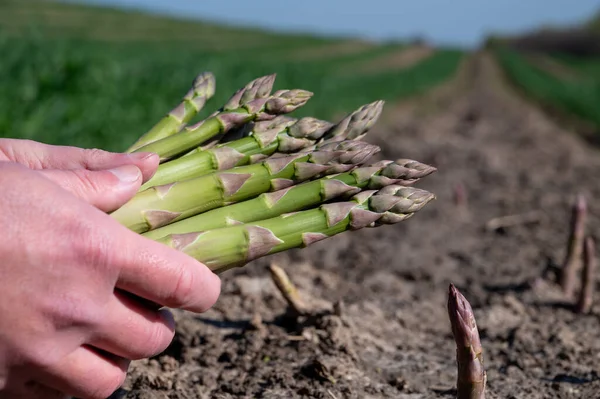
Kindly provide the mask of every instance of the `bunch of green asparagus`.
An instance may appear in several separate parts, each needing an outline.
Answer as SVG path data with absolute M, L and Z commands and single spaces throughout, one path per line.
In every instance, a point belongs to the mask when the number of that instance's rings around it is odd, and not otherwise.
M 213 74 L 203 73 L 195 79 L 193 86 L 178 105 L 129 148 L 128 152 L 154 152 L 160 156 L 161 163 L 156 173 L 129 202 L 111 214 L 119 222 L 136 232 L 189 254 L 219 273 L 233 267 L 241 266 L 257 258 L 296 247 L 303 247 L 345 231 L 396 223 L 408 218 L 434 198 L 433 194 L 410 186 L 418 180 L 434 172 L 435 168 L 416 161 L 405 159 L 367 163 L 380 149 L 361 140 L 378 119 L 384 106 L 382 101 L 364 105 L 335 124 L 309 117 L 296 119 L 286 115 L 304 105 L 313 94 L 304 90 L 280 90 L 272 93 L 275 75 L 266 76 L 252 81 L 233 95 L 223 107 L 198 123 L 190 123 L 216 91 Z

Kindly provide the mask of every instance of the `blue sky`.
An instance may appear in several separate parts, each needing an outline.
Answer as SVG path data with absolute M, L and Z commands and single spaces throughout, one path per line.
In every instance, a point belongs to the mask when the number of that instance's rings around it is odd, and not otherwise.
M 74 0 L 85 3 L 107 4 L 203 19 L 282 30 L 314 32 L 335 35 L 350 35 L 373 39 L 406 38 L 421 36 L 436 44 L 448 44 L 474 47 L 490 32 L 512 33 L 525 31 L 545 24 L 569 25 L 589 17 L 600 9 L 600 0 L 462 0 L 279 0 Z

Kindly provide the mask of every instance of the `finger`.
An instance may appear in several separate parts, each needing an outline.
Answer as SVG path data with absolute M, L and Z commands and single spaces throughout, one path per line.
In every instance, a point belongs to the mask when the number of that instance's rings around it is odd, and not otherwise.
M 133 360 L 152 357 L 164 351 L 170 345 L 175 333 L 175 324 L 172 314 L 166 309 L 156 310 L 145 307 L 133 297 L 122 292 L 116 291 L 114 299 L 109 302 L 105 310 L 105 316 L 102 320 L 102 325 L 96 327 L 95 336 L 87 343 L 90 345 L 121 357 Z
M 18 373 L 22 375 L 11 376 L 10 380 L 5 388 L 0 392 L 1 398 L 20 399 L 71 399 L 72 396 L 43 385 L 38 382 L 30 379 L 28 370 L 23 370 Z
M 39 382 L 58 391 L 67 393 L 72 396 L 89 399 L 105 399 L 118 389 L 124 382 L 130 361 L 125 359 L 107 354 L 89 347 L 84 346 L 79 348 L 64 358 L 50 369 L 46 370 L 36 378 Z
M 120 244 L 121 251 L 113 256 L 120 258 L 115 262 L 121 267 L 116 287 L 166 307 L 186 309 L 195 312 L 203 312 L 210 308 L 216 301 L 220 293 L 221 285 L 220 278 L 204 265 L 183 253 L 135 234 L 127 235 L 130 242 Z
M 75 169 L 102 170 L 110 169 L 125 165 L 136 165 L 142 173 L 144 181 L 148 180 L 155 172 L 159 163 L 159 158 L 156 154 L 148 153 L 140 153 L 130 154 L 109 152 L 97 149 L 82 149 L 77 147 L 48 145 L 28 140 L 5 139 L 0 142 L 0 152 L 4 153 L 8 160 L 22 164 L 32 169 L 58 169 L 62 170 Z
M 117 209 L 124 204 L 135 195 L 142 183 L 142 176 L 140 171 L 135 165 L 126 165 L 104 171 L 90 171 L 85 169 L 65 170 L 43 170 L 38 172 L 81 199 L 105 212 L 109 212 Z

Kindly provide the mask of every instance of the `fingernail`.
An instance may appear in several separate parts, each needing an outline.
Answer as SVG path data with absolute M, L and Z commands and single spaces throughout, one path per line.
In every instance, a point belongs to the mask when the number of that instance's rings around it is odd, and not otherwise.
M 158 312 L 165 323 L 170 330 L 174 332 L 175 330 L 176 325 L 173 314 L 167 309 L 163 308 L 158 311 Z
M 137 181 L 141 178 L 141 172 L 136 166 L 132 165 L 126 165 L 115 168 L 108 170 L 117 177 L 122 183 L 126 183 L 128 184 L 133 183 Z
M 144 161 L 157 156 L 157 154 L 150 152 L 143 152 L 139 153 L 135 153 L 129 154 L 130 157 L 135 160 L 140 161 Z

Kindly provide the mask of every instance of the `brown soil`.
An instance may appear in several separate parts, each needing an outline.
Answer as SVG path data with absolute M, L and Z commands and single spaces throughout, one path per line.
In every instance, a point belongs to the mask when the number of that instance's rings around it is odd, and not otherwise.
M 474 306 L 480 329 L 488 374 L 488 398 L 600 398 L 600 301 L 589 316 L 575 314 L 555 283 L 555 273 L 564 256 L 570 205 L 576 193 L 583 192 L 590 201 L 589 232 L 600 237 L 600 204 L 591 200 L 600 196 L 600 154 L 577 136 L 556 126 L 534 107 L 520 99 L 503 84 L 496 66 L 487 55 L 476 55 L 461 73 L 467 80 L 450 96 L 445 94 L 392 109 L 369 141 L 383 145 L 385 158 L 409 157 L 436 165 L 440 172 L 423 180 L 422 187 L 436 193 L 439 199 L 402 224 L 343 234 L 314 246 L 273 257 L 287 270 L 305 298 L 328 302 L 344 301 L 334 311 L 298 320 L 286 314 L 286 307 L 268 276 L 268 258 L 223 276 L 223 294 L 215 308 L 203 315 L 178 312 L 177 336 L 169 349 L 159 357 L 134 363 L 125 386 L 115 397 L 134 398 L 453 398 L 456 373 L 453 344 L 445 307 L 448 283 L 455 283 Z M 537 211 L 543 214 L 537 222 L 491 231 L 484 229 L 486 222 L 498 216 Z M 469 205 L 456 206 L 452 196 L 457 185 L 465 186 Z
M 391 53 L 380 56 L 358 64 L 348 65 L 344 67 L 343 72 L 355 74 L 375 74 L 391 70 L 406 69 L 411 67 L 434 54 L 434 49 L 427 46 L 417 45 L 406 48 L 403 48 Z

